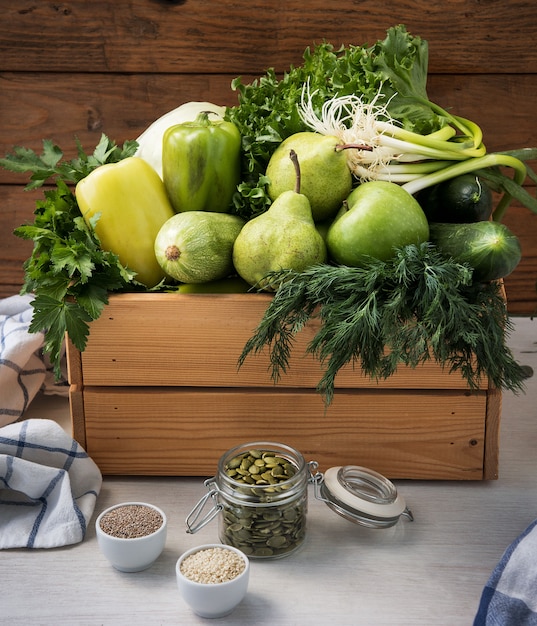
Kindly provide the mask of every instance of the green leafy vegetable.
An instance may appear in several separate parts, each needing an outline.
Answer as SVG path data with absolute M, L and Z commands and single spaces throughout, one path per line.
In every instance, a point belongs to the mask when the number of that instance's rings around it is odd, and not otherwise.
M 349 164 L 358 184 L 364 180 L 388 180 L 402 184 L 410 194 L 464 173 L 474 172 L 494 182 L 495 190 L 503 193 L 492 218 L 500 222 L 513 198 L 537 213 L 537 201 L 523 186 L 527 175 L 533 180 L 537 176 L 526 163 L 537 158 L 537 149 L 492 153 L 488 154 L 482 140 L 482 132 L 477 124 L 447 111 L 429 99 L 427 94 L 428 42 L 408 33 L 404 24 L 388 29 L 386 38 L 371 45 L 341 47 L 337 51 L 327 42 L 305 51 L 302 65 L 290 68 L 279 80 L 273 68 L 247 86 L 238 77 L 231 84 L 238 93 L 238 106 L 226 109 L 226 118 L 234 122 L 243 136 L 243 179 L 234 198 L 235 212 L 248 219 L 266 210 L 270 204 L 265 173 L 269 159 L 279 144 L 291 134 L 308 130 L 337 136 L 345 143 L 365 144 L 366 150 L 349 150 Z M 504 167 L 514 170 L 512 179 L 503 172 Z M 361 117 L 371 118 L 362 124 Z
M 470 268 L 441 257 L 433 246 L 403 248 L 391 263 L 373 262 L 365 269 L 320 265 L 300 274 L 283 271 L 270 278 L 281 283 L 257 331 L 245 347 L 239 363 L 249 354 L 269 346 L 274 379 L 287 368 L 294 336 L 310 318 L 319 316 L 323 324 L 308 349 L 327 367 L 318 389 L 331 401 L 336 374 L 345 363 L 359 362 L 367 375 L 377 378 L 389 377 L 400 363 L 412 366 L 433 358 L 452 370 L 460 370 L 472 388 L 485 375 L 498 387 L 516 390 L 521 387 L 522 373 L 504 343 L 509 327 L 505 304 L 495 282 L 477 287 L 472 285 Z M 309 129 L 299 109 L 305 84 L 309 90 L 311 111 L 319 118 L 326 102 L 344 96 L 358 96 L 366 103 L 382 102 L 386 119 L 397 125 L 397 141 L 414 140 L 423 147 L 423 162 L 390 163 L 390 176 L 410 175 L 407 189 L 410 193 L 466 171 L 474 171 L 504 195 L 493 216 L 499 221 L 513 196 L 537 213 L 537 201 L 521 186 L 527 176 L 536 183 L 537 176 L 525 162 L 536 159 L 537 149 L 485 155 L 478 125 L 446 112 L 428 99 L 426 89 L 428 57 L 428 42 L 409 34 L 403 24 L 388 30 L 386 38 L 371 45 L 343 47 L 336 51 L 327 41 L 303 52 L 303 63 L 278 77 L 273 68 L 247 86 L 237 77 L 231 85 L 238 93 L 238 106 L 227 108 L 225 118 L 236 125 L 242 136 L 242 180 L 233 199 L 235 212 L 248 220 L 268 209 L 266 166 L 274 150 L 287 136 Z M 77 140 L 77 159 L 65 160 L 59 147 L 46 139 L 41 156 L 20 146 L 0 161 L 0 166 L 15 172 L 31 172 L 31 179 L 26 189 L 35 189 L 50 181 L 56 184 L 36 206 L 34 223 L 19 227 L 14 234 L 34 242 L 33 255 L 24 263 L 25 279 L 22 293 L 35 293 L 32 332 L 45 331 L 46 347 L 59 377 L 61 348 L 66 333 L 81 352 L 86 346 L 89 322 L 99 317 L 112 291 L 147 290 L 114 254 L 103 251 L 92 229 L 83 222 L 72 187 L 97 167 L 134 155 L 137 145 L 133 140 L 118 147 L 103 134 L 93 153 L 87 156 Z M 444 161 L 436 150 L 452 140 L 454 161 Z M 516 171 L 512 180 L 500 170 L 506 165 Z
M 8 170 L 19 173 L 32 172 L 30 183 L 26 186 L 27 190 L 38 188 L 51 179 L 61 180 L 68 184 L 75 184 L 90 173 L 94 169 L 102 164 L 116 162 L 134 154 L 138 144 L 134 141 L 127 141 L 121 148 L 111 141 L 103 133 L 92 155 L 86 155 L 78 139 L 76 141 L 78 157 L 71 160 L 63 160 L 63 151 L 50 140 L 43 140 L 43 151 L 41 155 L 37 155 L 33 150 L 18 146 L 14 147 L 14 153 L 0 159 L 0 165 Z
M 304 85 L 308 83 L 315 110 L 320 113 L 323 103 L 333 97 L 356 94 L 371 102 L 381 94 L 391 116 L 405 128 L 417 132 L 428 133 L 443 128 L 445 121 L 432 103 L 428 104 L 426 89 L 428 62 L 428 43 L 420 38 L 409 34 L 403 24 L 387 30 L 387 38 L 372 45 L 342 47 L 338 50 L 326 42 L 305 50 L 302 65 L 290 68 L 280 79 L 272 68 L 248 85 L 243 84 L 240 76 L 232 82 L 232 88 L 238 92 L 239 105 L 227 109 L 225 117 L 236 124 L 243 136 L 243 181 L 235 198 L 236 211 L 248 219 L 264 211 L 270 204 L 266 191 L 265 169 L 271 155 L 282 140 L 296 132 L 308 130 L 298 111 Z
M 254 334 L 247 342 L 239 359 L 239 365 L 243 364 L 248 355 L 268 348 L 274 382 L 287 370 L 295 336 L 311 318 L 319 318 L 322 324 L 307 348 L 326 368 L 317 389 L 329 404 L 333 398 L 336 374 L 347 363 L 358 364 L 366 375 L 377 380 L 391 376 L 400 364 L 412 367 L 433 359 L 451 371 L 459 371 L 471 388 L 476 388 L 482 379 L 488 377 L 496 387 L 515 391 L 523 389 L 524 370 L 514 359 L 504 340 L 511 327 L 499 283 L 473 284 L 471 267 L 445 258 L 430 242 L 419 246 L 407 246 L 400 249 L 392 260 L 385 262 L 373 260 L 364 268 L 318 265 L 300 273 L 284 270 L 272 273 L 271 277 L 279 286 Z
M 136 148 L 136 142 L 127 142 L 121 149 L 103 135 L 93 154 L 88 157 L 78 145 L 78 159 L 62 162 L 63 152 L 49 141 L 43 141 L 44 149 L 40 157 L 29 149 L 15 148 L 15 154 L 0 160 L 0 164 L 13 171 L 32 172 L 32 181 L 27 188 L 41 187 L 49 178 L 56 178 L 56 188 L 44 190 L 44 199 L 36 202 L 33 223 L 20 226 L 14 232 L 17 236 L 34 242 L 32 254 L 24 263 L 25 278 L 21 293 L 32 293 L 36 296 L 32 302 L 34 310 L 29 332 L 45 332 L 44 351 L 49 354 L 57 377 L 61 377 L 61 362 L 63 342 L 67 334 L 78 350 L 84 351 L 89 330 L 88 323 L 99 317 L 108 300 L 109 292 L 128 288 L 134 290 L 142 288 L 132 272 L 122 266 L 117 255 L 102 250 L 94 233 L 84 222 L 71 187 L 67 183 L 75 183 L 95 168 L 107 162 L 115 162 L 131 155 Z

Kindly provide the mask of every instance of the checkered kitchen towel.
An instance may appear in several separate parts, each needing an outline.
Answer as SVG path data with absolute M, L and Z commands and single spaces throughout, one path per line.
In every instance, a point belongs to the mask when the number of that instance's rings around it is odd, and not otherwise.
M 492 574 L 483 591 L 475 621 L 473 626 L 537 626 L 537 519 L 507 548 Z
M 82 541 L 95 507 L 96 500 L 102 486 L 102 476 L 96 464 L 79 445 L 54 420 L 40 419 L 31 419 L 0 427 L 0 549 L 13 548 L 50 548 L 73 544 Z
M 17 296 L 0 299 L 0 427 L 13 422 L 21 417 L 37 393 L 42 390 L 46 393 L 64 395 L 68 392 L 64 382 L 56 383 L 48 360 L 43 357 L 41 351 L 44 341 L 43 333 L 28 333 L 34 310 L 31 306 L 32 296 Z

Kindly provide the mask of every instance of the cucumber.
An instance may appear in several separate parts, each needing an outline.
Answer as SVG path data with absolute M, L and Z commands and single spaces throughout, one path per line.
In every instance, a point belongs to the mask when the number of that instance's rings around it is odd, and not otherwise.
M 482 221 L 468 224 L 430 223 L 430 240 L 444 255 L 448 256 L 461 263 L 466 263 L 473 268 L 473 282 L 486 282 L 503 278 L 511 273 L 519 263 L 522 255 L 519 239 L 504 225 L 498 222 L 490 221 Z
M 463 174 L 418 192 L 416 198 L 420 204 L 429 222 L 454 223 L 470 223 L 488 220 L 491 215 L 493 207 L 493 197 L 491 189 L 476 174 Z

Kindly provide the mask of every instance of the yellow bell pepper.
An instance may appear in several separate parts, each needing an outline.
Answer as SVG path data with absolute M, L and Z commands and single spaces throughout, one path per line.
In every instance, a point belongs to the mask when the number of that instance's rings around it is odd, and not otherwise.
M 175 213 L 168 199 L 164 185 L 156 171 L 143 159 L 136 157 L 129 157 L 121 161 L 100 166 L 93 171 L 76 185 L 75 194 L 80 209 L 86 223 L 93 227 L 103 249 L 117 254 L 122 264 L 137 273 L 136 280 L 148 287 L 152 287 L 159 283 L 166 275 L 156 260 L 154 249 L 154 241 L 162 225 Z

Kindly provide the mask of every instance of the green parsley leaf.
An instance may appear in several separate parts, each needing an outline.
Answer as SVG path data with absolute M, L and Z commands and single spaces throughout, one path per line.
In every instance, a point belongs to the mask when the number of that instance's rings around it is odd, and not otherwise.
M 24 263 L 24 282 L 21 292 L 35 295 L 32 305 L 34 310 L 29 332 L 45 332 L 44 352 L 49 354 L 57 378 L 61 377 L 61 361 L 66 333 L 80 352 L 84 350 L 89 332 L 89 323 L 99 317 L 107 303 L 109 293 L 126 289 L 135 290 L 142 288 L 136 280 L 133 272 L 122 266 L 117 255 L 101 249 L 99 240 L 92 229 L 88 227 L 81 215 L 72 186 L 97 167 L 109 162 L 116 162 L 135 153 L 137 145 L 134 141 L 125 142 L 122 149 L 103 134 L 92 155 L 87 156 L 77 140 L 77 159 L 62 161 L 63 152 L 49 140 L 43 141 L 43 152 L 39 156 L 26 148 L 15 148 L 13 154 L 0 160 L 0 164 L 13 171 L 30 172 L 32 181 L 26 188 L 41 187 L 49 178 L 56 181 L 55 188 L 45 190 L 43 199 L 36 201 L 33 224 L 25 224 L 15 229 L 14 235 L 34 242 L 32 254 Z
M 51 141 L 47 139 L 43 140 L 43 152 L 38 156 L 33 150 L 19 146 L 13 147 L 13 152 L 0 160 L 0 165 L 8 170 L 19 173 L 31 173 L 30 183 L 26 187 L 27 191 L 38 188 L 51 179 L 60 180 L 66 183 L 76 184 L 80 180 L 85 177 L 95 168 L 105 163 L 116 162 L 134 154 L 137 148 L 137 143 L 131 140 L 124 143 L 123 148 L 119 147 L 104 134 L 102 134 L 99 142 L 91 156 L 86 155 L 77 139 L 77 146 L 78 158 L 68 161 L 62 161 L 64 152 Z
M 58 375 L 62 354 L 62 348 L 66 333 L 76 347 L 80 350 L 84 350 L 89 332 L 88 323 L 92 318 L 80 307 L 76 303 L 68 301 L 60 301 L 47 295 L 39 295 L 31 303 L 34 309 L 34 314 L 28 331 L 34 333 L 44 331 L 45 335 L 44 351 L 50 355 L 51 360 L 55 365 L 55 370 Z

